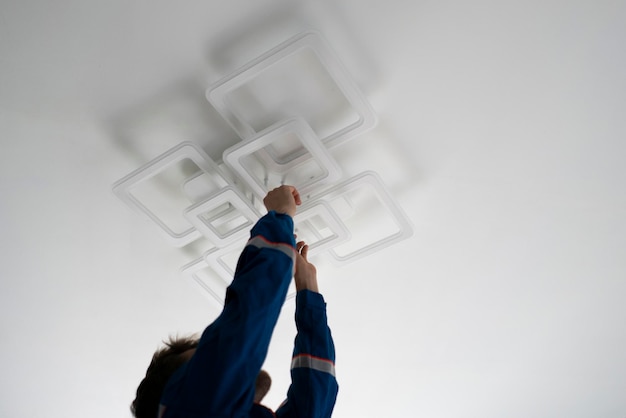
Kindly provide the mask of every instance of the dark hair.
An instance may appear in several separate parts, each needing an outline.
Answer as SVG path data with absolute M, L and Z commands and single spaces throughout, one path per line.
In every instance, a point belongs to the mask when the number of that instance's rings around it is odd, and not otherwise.
M 190 349 L 196 348 L 198 344 L 198 340 L 190 337 L 180 338 L 176 338 L 170 337 L 169 341 L 163 341 L 166 346 L 156 351 L 146 372 L 146 376 L 141 382 L 136 393 L 136 397 L 132 403 L 130 409 L 134 416 L 138 418 L 153 418 L 157 417 L 160 399 L 165 386 L 168 380 L 171 376 L 187 359 L 180 355 Z

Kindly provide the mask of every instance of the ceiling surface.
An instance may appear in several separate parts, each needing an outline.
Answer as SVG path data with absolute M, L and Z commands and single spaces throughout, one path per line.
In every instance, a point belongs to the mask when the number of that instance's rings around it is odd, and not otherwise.
M 0 417 L 130 417 L 129 405 L 154 351 L 167 336 L 200 332 L 220 311 L 179 269 L 204 251 L 202 240 L 179 249 L 163 241 L 153 225 L 138 218 L 110 191 L 114 182 L 181 141 L 193 141 L 215 159 L 240 139 L 204 97 L 207 86 L 289 37 L 306 29 L 318 30 L 327 39 L 379 116 L 377 128 L 331 150 L 346 177 L 371 169 L 379 174 L 414 226 L 413 238 L 340 268 L 318 259 L 319 276 L 337 349 L 337 372 L 340 390 L 334 417 L 626 417 L 626 171 L 623 162 L 626 151 L 626 1 L 385 1 L 149 1 L 7 0 L 0 3 L 0 273 L 1 350 Z M 275 379 L 265 404 L 275 409 L 285 397 L 294 335 L 293 304 L 288 302 L 278 323 L 265 367 Z

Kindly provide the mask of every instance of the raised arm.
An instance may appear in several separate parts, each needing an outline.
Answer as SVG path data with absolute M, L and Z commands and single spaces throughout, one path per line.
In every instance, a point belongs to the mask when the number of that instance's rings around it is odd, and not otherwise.
M 318 293 L 318 287 L 315 266 L 307 261 L 308 247 L 302 242 L 298 242 L 297 247 L 295 281 L 297 290 L 295 319 L 298 333 L 296 337 L 291 367 L 292 384 L 289 389 L 287 399 L 276 412 L 277 418 L 325 418 L 330 417 L 335 404 L 338 388 L 335 373 L 335 349 L 330 330 L 327 324 L 326 304 L 322 295 Z
M 253 404 L 255 380 L 265 359 L 272 334 L 294 273 L 296 251 L 293 233 L 293 217 L 300 199 L 296 189 L 290 186 L 282 186 L 270 192 L 264 200 L 268 213 L 257 222 L 251 231 L 251 236 L 240 256 L 233 281 L 228 288 L 223 312 L 203 333 L 194 355 L 170 380 L 163 397 L 163 404 L 173 416 L 190 416 L 194 414 L 206 416 L 242 416 L 248 413 Z
M 296 252 L 293 231 L 293 217 L 296 212 L 297 205 L 301 203 L 299 194 L 293 186 L 281 186 L 268 193 L 263 201 L 269 213 L 258 221 L 251 231 L 251 236 L 238 261 L 234 279 L 227 292 L 225 311 L 227 315 L 230 308 L 236 309 L 238 315 L 263 306 L 271 306 L 279 310 L 283 302 L 292 276 L 295 270 Z

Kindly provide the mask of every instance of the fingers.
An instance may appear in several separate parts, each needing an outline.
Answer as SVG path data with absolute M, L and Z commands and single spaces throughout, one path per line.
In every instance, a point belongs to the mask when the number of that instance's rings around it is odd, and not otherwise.
M 286 185 L 282 185 L 268 192 L 263 201 L 265 206 L 268 211 L 273 210 L 279 213 L 287 214 L 293 217 L 296 214 L 297 206 L 303 204 L 299 193 L 294 186 Z
M 310 246 L 306 245 L 304 241 L 299 241 L 297 244 L 296 248 L 298 253 L 303 257 L 305 261 L 309 261 L 307 259 L 309 247 Z
M 308 258 L 307 260 L 309 247 L 308 245 L 304 245 L 302 248 L 301 253 L 302 257 L 308 262 Z
M 291 187 L 291 191 L 295 201 L 296 205 L 301 205 L 302 202 L 301 199 L 300 195 L 296 188 L 292 186 L 289 187 Z

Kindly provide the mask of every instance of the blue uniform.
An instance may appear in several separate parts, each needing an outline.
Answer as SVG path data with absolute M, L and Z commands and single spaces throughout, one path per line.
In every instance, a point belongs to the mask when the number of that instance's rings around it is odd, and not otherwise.
M 167 383 L 162 396 L 159 416 L 163 418 L 237 418 L 276 417 L 281 418 L 330 417 L 334 406 L 338 389 L 334 369 L 335 354 L 333 341 L 327 323 L 325 302 L 320 294 L 304 289 L 296 295 L 296 316 L 297 333 L 291 367 L 292 382 L 287 395 L 287 399 L 275 413 L 263 406 L 253 403 L 256 378 L 265 360 L 272 333 L 278 318 L 294 273 L 296 252 L 293 231 L 293 219 L 289 216 L 271 211 L 256 223 L 251 232 L 251 236 L 239 259 L 234 279 L 227 291 L 224 309 L 220 316 L 203 332 L 194 356 L 176 371 Z

